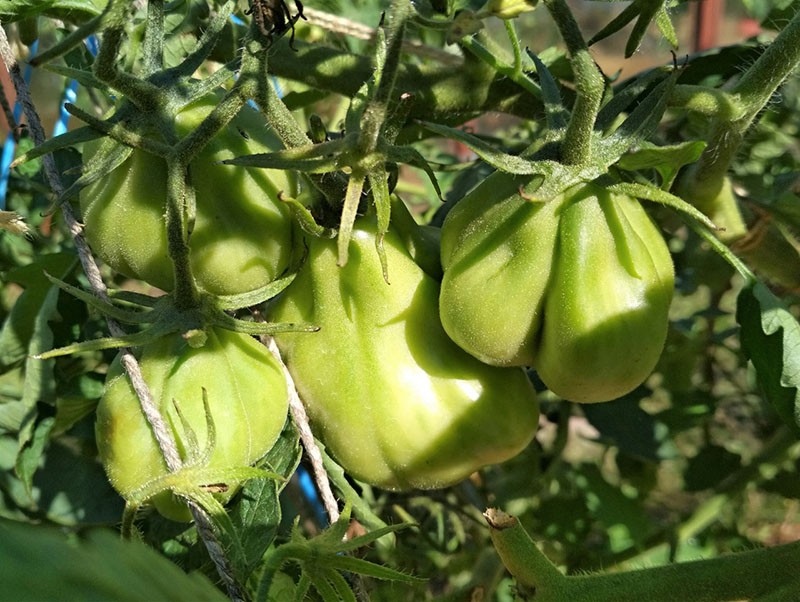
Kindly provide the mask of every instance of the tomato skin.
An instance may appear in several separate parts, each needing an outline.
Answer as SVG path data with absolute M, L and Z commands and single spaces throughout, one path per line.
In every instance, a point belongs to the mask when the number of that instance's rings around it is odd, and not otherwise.
M 283 171 L 244 168 L 218 164 L 222 160 L 248 154 L 270 152 L 281 147 L 254 109 L 246 105 L 236 117 L 190 163 L 190 179 L 196 194 L 196 218 L 190 241 L 190 261 L 197 284 L 207 292 L 218 295 L 239 294 L 266 285 L 285 270 L 290 260 L 293 226 L 288 211 L 278 199 L 279 191 L 293 192 L 293 184 Z M 87 238 L 94 251 L 116 271 L 168 291 L 173 288 L 173 268 L 167 252 L 167 236 L 165 223 L 167 172 L 164 160 L 140 150 L 134 150 L 132 156 L 106 177 L 84 188 L 79 196 Z M 194 130 L 219 101 L 212 95 L 192 104 L 176 116 L 176 128 L 181 136 Z M 83 162 L 90 163 L 97 145 L 87 145 Z
M 611 195 L 598 186 L 586 186 L 563 207 L 560 218 L 557 253 L 554 262 L 554 276 L 548 290 L 540 344 L 535 366 L 542 380 L 559 396 L 578 402 L 608 401 L 622 396 L 640 385 L 654 369 L 663 349 L 668 329 L 668 314 L 674 287 L 674 272 L 670 254 L 662 237 L 637 200 L 622 195 Z
M 577 402 L 598 402 L 619 398 L 643 382 L 654 368 L 664 346 L 668 325 L 668 312 L 674 285 L 674 269 L 664 240 L 637 200 L 621 195 L 613 195 L 595 183 L 581 183 L 546 204 L 527 201 L 514 192 L 508 197 L 486 202 L 472 193 L 454 208 L 445 221 L 442 232 L 442 261 L 444 269 L 440 307 L 444 327 L 455 342 L 483 361 L 498 365 L 528 365 L 535 368 L 543 382 L 558 396 Z
M 316 239 L 309 242 L 309 256 L 296 279 L 272 307 L 271 316 L 273 320 L 310 322 L 321 327 L 317 333 L 284 333 L 275 337 L 308 411 L 312 428 L 335 459 L 354 477 L 386 489 L 428 489 L 448 486 L 461 480 L 484 465 L 501 462 L 517 454 L 530 442 L 538 423 L 538 402 L 525 372 L 518 369 L 499 369 L 482 364 L 457 347 L 443 332 L 437 310 L 438 283 L 414 263 L 394 229 L 384 239 L 390 284 L 385 283 L 375 248 L 375 226 L 363 219 L 354 231 L 348 263 L 342 269 L 337 266 L 336 241 Z
M 440 312 L 443 325 L 449 336 L 462 348 L 485 363 L 500 366 L 521 366 L 534 364 L 537 337 L 540 329 L 545 295 L 552 269 L 552 258 L 558 223 L 556 212 L 559 204 L 530 202 L 520 197 L 517 191 L 519 184 L 505 174 L 497 173 L 486 180 L 485 184 L 456 205 L 448 215 L 442 229 L 442 264 L 444 271 L 440 299 Z
M 170 335 L 144 347 L 140 359 L 143 376 L 161 412 L 175 436 L 181 456 L 186 460 L 185 434 L 173 404 L 176 399 L 182 413 L 192 427 L 201 450 L 207 445 L 207 430 L 202 391 L 206 390 L 216 434 L 216 444 L 207 466 L 220 468 L 251 465 L 271 450 L 285 423 L 288 411 L 288 395 L 283 371 L 266 348 L 249 336 L 220 329 L 208 329 L 206 345 L 194 349 L 179 335 Z M 97 408 L 96 437 L 101 461 L 113 486 L 126 498 L 136 489 L 153 479 L 167 474 L 168 470 L 156 440 L 140 408 L 138 399 L 117 358 L 112 364 L 107 377 L 105 392 Z M 167 491 L 150 500 L 163 516 L 179 521 L 190 520 L 191 516 L 185 503 Z M 236 492 L 232 487 L 227 493 L 215 495 L 224 503 Z

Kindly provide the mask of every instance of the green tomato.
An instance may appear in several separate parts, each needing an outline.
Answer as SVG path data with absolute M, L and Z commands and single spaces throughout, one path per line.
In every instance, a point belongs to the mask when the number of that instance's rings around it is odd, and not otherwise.
M 179 335 L 170 335 L 144 347 L 140 359 L 143 376 L 178 445 L 178 450 L 185 461 L 194 450 L 189 449 L 190 436 L 184 429 L 175 407 L 176 403 L 194 433 L 200 451 L 207 446 L 207 424 L 202 395 L 205 389 L 216 434 L 215 445 L 206 466 L 217 468 L 248 466 L 262 457 L 272 448 L 286 421 L 288 410 L 287 385 L 281 368 L 268 350 L 250 336 L 219 329 L 208 329 L 205 345 L 194 349 Z M 113 486 L 126 499 L 136 490 L 153 479 L 168 474 L 167 466 L 135 393 L 117 358 L 110 368 L 104 393 L 97 410 L 96 435 L 100 458 Z M 174 520 L 190 520 L 191 516 L 185 503 L 168 491 L 153 498 L 152 502 L 161 514 Z M 236 491 L 232 486 L 227 492 L 215 494 L 224 504 Z
M 674 268 L 665 241 L 637 200 L 621 195 L 612 195 L 599 185 L 585 183 L 573 187 L 546 204 L 524 200 L 515 191 L 497 201 L 484 201 L 481 194 L 470 194 L 449 213 L 442 230 L 442 262 L 444 270 L 440 306 L 444 329 L 462 348 L 486 362 L 498 365 L 528 365 L 536 368 L 542 381 L 557 395 L 577 402 L 598 402 L 618 398 L 641 384 L 654 369 L 664 345 L 668 326 L 668 313 L 674 286 Z M 507 177 L 497 182 L 511 182 Z
M 307 259 L 294 282 L 275 303 L 269 315 L 276 321 L 304 322 L 319 325 L 318 333 L 282 333 L 275 337 L 309 413 L 312 428 L 336 460 L 354 477 L 385 489 L 438 488 L 458 482 L 485 465 L 501 462 L 519 453 L 530 442 L 538 423 L 538 404 L 531 383 L 522 369 L 501 369 L 484 365 L 455 345 L 443 331 L 437 311 L 438 283 L 413 262 L 399 235 L 391 228 L 384 240 L 389 279 L 386 284 L 375 248 L 375 225 L 365 218 L 355 225 L 347 266 L 337 267 L 336 240 L 310 239 Z
M 280 191 L 293 192 L 293 186 L 285 172 L 220 165 L 220 161 L 242 155 L 274 151 L 281 147 L 256 111 L 246 105 L 233 120 L 190 163 L 190 179 L 196 195 L 196 217 L 190 240 L 190 262 L 197 285 L 211 294 L 224 295 L 247 292 L 268 284 L 285 270 L 290 260 L 293 228 L 288 210 L 277 198 Z M 167 291 L 173 288 L 173 267 L 167 252 L 167 234 L 165 224 L 167 176 L 166 164 L 162 159 L 140 150 L 134 150 L 132 156 L 106 177 L 82 189 L 80 200 L 86 236 L 94 251 L 115 270 L 129 277 L 140 279 Z M 210 95 L 182 110 L 176 117 L 176 128 L 181 136 L 193 131 L 218 103 L 216 95 Z M 96 145 L 87 145 L 83 161 L 90 162 L 96 151 Z

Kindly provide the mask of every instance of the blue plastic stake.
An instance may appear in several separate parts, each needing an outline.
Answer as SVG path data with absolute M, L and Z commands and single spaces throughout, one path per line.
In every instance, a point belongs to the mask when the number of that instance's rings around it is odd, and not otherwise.
M 9 131 L 0 156 L 0 210 L 5 210 L 6 206 L 6 199 L 10 174 L 10 165 L 14 158 L 16 143 L 13 132 Z M 13 110 L 14 121 L 18 124 L 22 114 L 22 106 L 17 98 Z M 29 62 L 24 71 L 23 78 L 26 84 L 30 82 L 32 74 L 32 67 Z M 36 55 L 39 43 L 36 39 L 30 46 L 28 62 Z

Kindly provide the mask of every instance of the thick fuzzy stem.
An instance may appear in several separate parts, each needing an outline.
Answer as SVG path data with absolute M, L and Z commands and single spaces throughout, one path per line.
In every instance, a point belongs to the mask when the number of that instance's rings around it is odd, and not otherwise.
M 545 4 L 557 26 L 567 46 L 574 75 L 577 96 L 572 111 L 572 115 L 564 139 L 562 151 L 562 162 L 571 165 L 587 164 L 591 157 L 591 142 L 594 126 L 602 99 L 605 87 L 604 77 L 595 63 L 584 40 L 572 13 L 564 0 L 547 0 Z
M 191 231 L 194 212 L 194 191 L 188 180 L 188 168 L 183 162 L 170 159 L 166 162 L 168 169 L 166 226 L 167 230 L 168 252 L 174 268 L 174 294 L 176 307 L 180 309 L 188 309 L 197 307 L 199 302 L 190 262 L 189 234 Z
M 728 600 L 753 599 L 771 593 L 796 581 L 797 576 L 795 568 L 800 560 L 800 542 L 769 548 L 760 549 L 704 560 L 622 572 L 591 575 L 564 576 L 540 551 L 516 519 L 497 510 L 488 510 L 485 515 L 490 526 L 492 540 L 504 564 L 522 589 L 530 593 L 537 602 L 637 602 L 644 599 L 650 602 L 720 602 Z
M 721 187 L 722 183 L 747 131 L 759 113 L 767 104 L 774 93 L 800 63 L 800 11 L 794 17 L 750 68 L 745 72 L 736 85 L 729 93 L 729 97 L 736 107 L 736 111 L 725 110 L 715 121 L 709 137 L 709 143 L 700 160 L 696 175 L 688 187 L 694 195 L 704 198 L 713 198 Z

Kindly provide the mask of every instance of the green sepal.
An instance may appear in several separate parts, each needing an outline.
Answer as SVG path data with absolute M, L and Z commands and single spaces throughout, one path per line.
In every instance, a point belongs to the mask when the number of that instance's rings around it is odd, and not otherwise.
M 546 66 L 539 58 L 536 54 L 529 49 L 526 49 L 528 55 L 533 61 L 535 65 L 540 84 L 542 100 L 544 104 L 548 130 L 565 130 L 569 120 L 569 114 L 564 106 L 562 98 L 554 77 Z
M 205 493 L 202 488 L 206 486 L 223 483 L 227 484 L 238 483 L 251 479 L 267 478 L 283 481 L 284 477 L 268 470 L 246 466 L 230 468 L 211 468 L 201 465 L 185 465 L 178 470 L 152 479 L 140 487 L 127 493 L 125 498 L 132 504 L 141 506 L 157 495 L 167 491 L 193 499 L 201 493 Z
M 490 144 L 473 135 L 458 129 L 430 122 L 420 121 L 419 123 L 427 129 L 444 137 L 455 140 L 464 144 L 473 151 L 482 159 L 491 166 L 503 172 L 518 175 L 544 175 L 539 164 L 523 158 L 498 151 Z
M 221 310 L 231 310 L 256 306 L 276 296 L 292 283 L 297 273 L 293 271 L 263 286 L 248 292 L 233 295 L 215 296 L 212 297 L 214 305 Z
M 678 76 L 677 70 L 673 70 L 672 74 L 665 80 L 657 85 L 647 94 L 614 132 L 598 141 L 595 146 L 597 156 L 603 160 L 609 165 L 617 161 L 620 156 L 635 146 L 649 139 L 657 127 L 666 108 L 670 94 L 674 86 Z
M 717 228 L 710 219 L 691 204 L 676 196 L 666 191 L 651 185 L 636 183 L 623 182 L 607 186 L 606 189 L 611 192 L 636 198 L 642 200 L 652 201 L 669 207 L 685 214 L 696 220 L 708 228 L 713 230 L 717 230 Z
M 681 168 L 698 160 L 707 144 L 705 141 L 691 140 L 668 146 L 660 146 L 647 142 L 641 143 L 636 149 L 624 154 L 616 164 L 617 168 L 629 171 L 638 171 L 650 169 L 656 170 L 661 178 L 661 189 L 669 190 Z
M 334 229 L 319 225 L 310 210 L 298 199 L 292 198 L 285 195 L 279 195 L 279 200 L 287 205 L 291 212 L 296 222 L 303 232 L 310 236 L 321 238 L 334 238 L 338 232 Z
M 80 300 L 89 306 L 95 309 L 104 315 L 125 323 L 140 324 L 154 322 L 153 316 L 146 311 L 132 311 L 121 309 L 89 292 L 83 290 L 67 283 L 45 272 L 47 279 L 61 289 Z
M 146 345 L 166 335 L 179 330 L 178 326 L 173 327 L 163 324 L 154 324 L 154 325 L 138 333 L 112 337 L 104 337 L 75 343 L 38 354 L 32 357 L 38 360 L 45 360 L 68 355 L 108 349 L 118 349 L 124 347 L 137 347 Z
M 360 201 L 364 183 L 364 175 L 353 173 L 349 180 L 340 220 L 340 224 L 337 242 L 338 250 L 338 265 L 341 267 L 347 264 L 349 252 L 349 245 Z
M 375 241 L 376 251 L 379 257 L 382 268 L 384 281 L 388 284 L 390 282 L 389 277 L 389 273 L 385 250 L 383 246 L 383 242 L 385 235 L 389 228 L 391 212 L 391 201 L 388 187 L 386 170 L 383 165 L 379 165 L 368 171 L 367 176 L 371 191 L 376 213 L 377 221 L 377 231 Z
M 15 168 L 27 162 L 58 150 L 94 140 L 103 136 L 98 131 L 88 126 L 84 126 L 49 139 L 44 142 L 17 156 L 10 165 L 10 169 Z
M 223 164 L 250 167 L 255 167 L 301 171 L 307 173 L 326 173 L 339 170 L 341 167 L 335 155 L 346 148 L 348 140 L 345 138 L 336 140 L 273 152 L 247 155 L 222 161 Z

